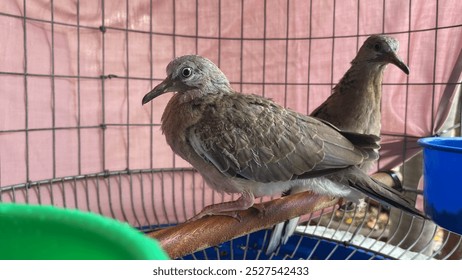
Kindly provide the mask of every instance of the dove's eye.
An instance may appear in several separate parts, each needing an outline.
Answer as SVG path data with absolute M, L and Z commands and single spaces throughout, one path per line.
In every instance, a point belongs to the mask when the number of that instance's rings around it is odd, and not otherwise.
M 381 49 L 381 45 L 378 43 L 377 42 L 374 46 L 374 50 L 376 51 L 380 51 Z
M 192 74 L 192 69 L 190 67 L 186 67 L 182 69 L 181 72 L 182 77 L 187 78 L 191 76 Z

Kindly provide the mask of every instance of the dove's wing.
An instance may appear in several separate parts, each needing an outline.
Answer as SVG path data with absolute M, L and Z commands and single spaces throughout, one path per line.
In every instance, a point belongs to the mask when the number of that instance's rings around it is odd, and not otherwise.
M 260 182 L 267 182 L 286 181 L 300 177 L 305 178 L 312 176 L 317 176 L 350 166 L 360 164 L 368 156 L 366 152 L 356 147 L 334 128 L 323 123 L 316 119 L 293 112 L 259 96 L 235 94 L 222 96 L 218 102 L 223 103 L 219 108 L 211 105 L 204 109 L 202 120 L 189 130 L 188 137 L 189 142 L 195 151 L 206 160 L 210 162 L 223 173 L 229 176 L 238 176 Z

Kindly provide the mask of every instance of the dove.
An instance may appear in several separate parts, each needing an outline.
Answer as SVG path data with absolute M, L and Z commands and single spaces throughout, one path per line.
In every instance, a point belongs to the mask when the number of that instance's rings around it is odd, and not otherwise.
M 372 35 L 366 39 L 353 60 L 350 67 L 338 83 L 333 89 L 333 93 L 318 107 L 310 115 L 328 122 L 332 124 L 341 130 L 358 133 L 369 134 L 380 136 L 381 122 L 381 102 L 383 73 L 389 63 L 393 64 L 403 71 L 407 76 L 409 73 L 409 68 L 398 55 L 399 43 L 395 38 L 384 35 Z M 273 252 L 279 244 L 286 244 L 289 238 L 294 232 L 299 221 L 299 218 L 293 218 L 287 222 L 278 224 L 274 227 L 267 249 L 267 253 Z M 372 158 L 362 163 L 360 167 L 363 171 L 368 172 L 371 168 L 376 160 L 376 158 Z M 303 188 L 298 188 L 298 191 L 304 191 Z M 293 189 L 290 193 L 294 193 Z
M 367 196 L 415 215 L 423 215 L 396 191 L 372 179 L 358 167 L 368 159 L 377 157 L 378 137 L 340 131 L 334 126 L 313 117 L 307 116 L 285 108 L 269 99 L 253 94 L 242 94 L 232 89 L 227 78 L 219 68 L 207 58 L 195 55 L 186 55 L 173 59 L 166 68 L 167 77 L 142 98 L 142 105 L 167 92 L 175 92 L 163 111 L 161 128 L 167 143 L 175 153 L 191 164 L 203 177 L 209 186 L 219 192 L 241 194 L 237 200 L 207 206 L 198 214 L 192 220 L 208 215 L 225 215 L 239 219 L 237 211 L 247 209 L 253 206 L 256 197 L 272 195 L 300 188 L 324 195 L 346 198 L 355 201 Z

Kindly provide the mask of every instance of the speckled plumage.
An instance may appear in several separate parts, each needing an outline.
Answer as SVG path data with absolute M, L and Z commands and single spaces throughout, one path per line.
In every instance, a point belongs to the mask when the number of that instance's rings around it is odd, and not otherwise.
M 389 63 L 394 64 L 407 74 L 409 74 L 409 69 L 402 61 L 397 54 L 399 47 L 399 43 L 395 38 L 383 35 L 372 35 L 363 44 L 353 60 L 349 69 L 334 88 L 331 96 L 310 114 L 312 116 L 324 120 L 334 125 L 344 131 L 380 136 L 381 124 L 381 108 L 382 84 L 383 74 L 386 67 Z M 282 238 L 282 243 L 287 242 L 288 238 L 292 235 L 300 218 L 294 218 L 284 225 L 283 223 L 276 225 L 270 240 L 267 252 L 274 251 Z M 366 172 L 370 170 L 376 159 L 371 158 L 361 164 L 360 168 Z M 300 187 L 297 191 L 304 191 Z
M 143 104 L 166 92 L 176 91 L 164 111 L 162 118 L 162 129 L 168 143 L 174 152 L 190 163 L 199 171 L 210 186 L 218 191 L 243 194 L 237 201 L 207 206 L 196 218 L 206 215 L 221 214 L 226 211 L 245 210 L 254 204 L 254 197 L 273 194 L 296 188 L 312 189 L 316 193 L 349 198 L 356 201 L 365 194 L 390 204 L 400 206 L 414 214 L 419 213 L 392 189 L 388 189 L 372 179 L 356 167 L 366 160 L 376 157 L 377 136 L 342 133 L 332 126 L 314 118 L 306 116 L 284 108 L 270 100 L 254 95 L 245 95 L 234 91 L 223 73 L 209 60 L 199 56 L 190 55 L 177 58 L 167 66 L 167 78 L 143 98 Z

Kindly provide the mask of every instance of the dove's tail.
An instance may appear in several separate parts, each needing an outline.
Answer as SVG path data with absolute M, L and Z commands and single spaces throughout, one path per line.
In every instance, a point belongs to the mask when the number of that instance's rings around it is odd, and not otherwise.
M 356 166 L 352 166 L 345 169 L 338 173 L 329 176 L 333 180 L 345 185 L 348 185 L 353 188 L 371 198 L 385 204 L 399 209 L 411 215 L 420 217 L 425 219 L 429 219 L 426 215 L 414 207 L 414 202 L 405 197 L 398 191 L 374 179 L 369 176 Z
M 266 250 L 266 254 L 269 255 L 275 251 L 278 247 L 286 244 L 290 236 L 292 236 L 295 231 L 300 219 L 300 217 L 295 217 L 285 222 L 281 222 L 281 223 L 275 225 L 271 233 L 271 236 Z

